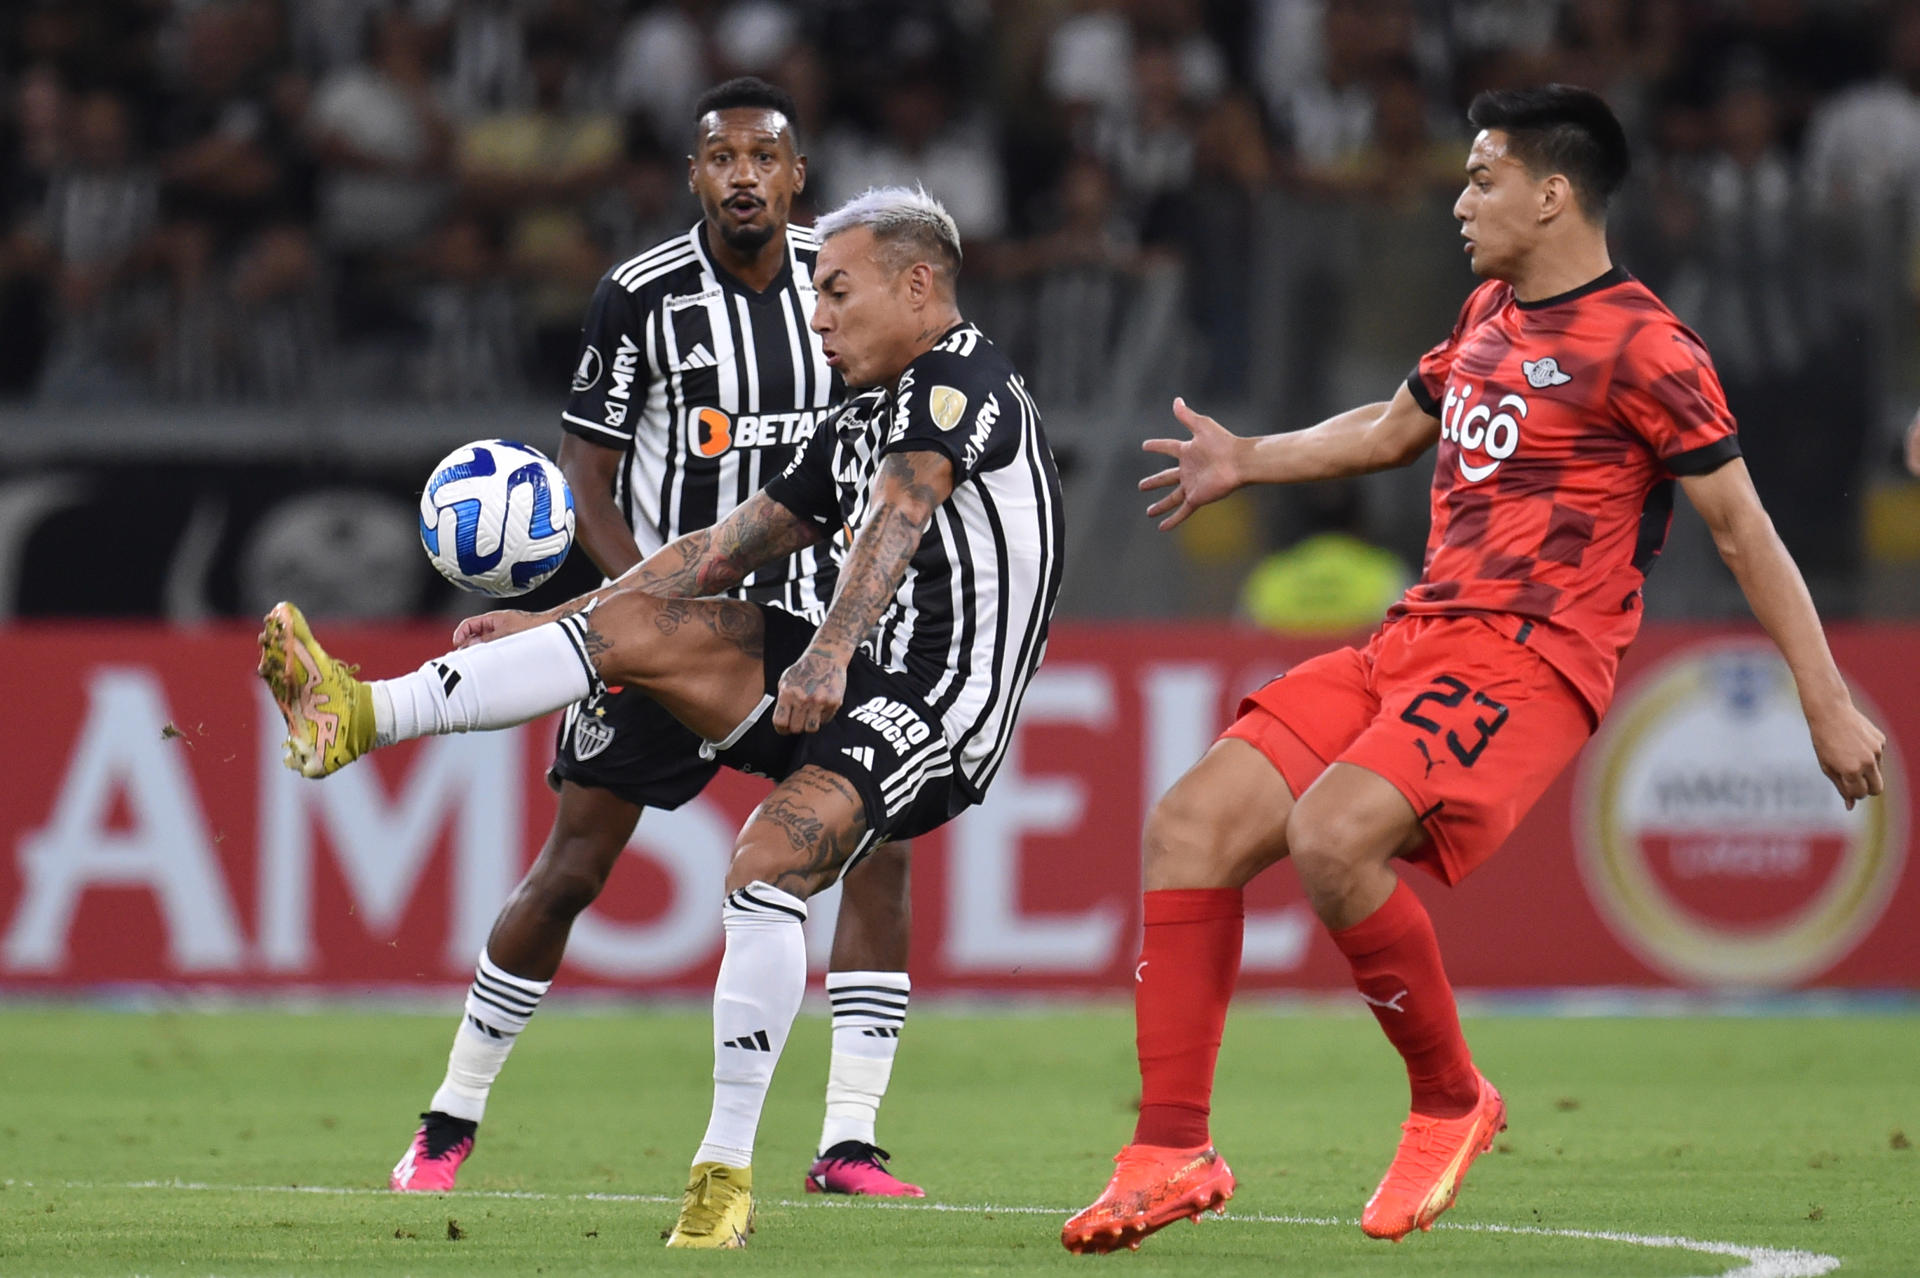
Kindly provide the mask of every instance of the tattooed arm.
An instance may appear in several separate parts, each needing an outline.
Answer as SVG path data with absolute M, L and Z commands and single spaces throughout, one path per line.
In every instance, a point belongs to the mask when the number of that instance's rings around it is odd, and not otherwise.
M 722 593 L 739 585 L 756 569 L 827 539 L 827 534 L 763 492 L 757 492 L 715 526 L 685 535 L 640 563 L 606 588 L 605 592 L 633 589 L 668 597 L 703 597 Z
M 931 449 L 890 453 L 883 458 L 874 484 L 869 513 L 841 568 L 836 591 L 826 617 L 805 652 L 781 676 L 773 720 L 776 731 L 786 733 L 812 732 L 835 716 L 844 697 L 847 665 L 859 644 L 868 635 L 905 577 L 906 569 L 939 505 L 951 494 L 954 484 L 953 462 L 945 454 Z
M 504 636 L 586 609 L 621 591 L 636 590 L 667 597 L 700 597 L 718 594 L 737 586 L 756 569 L 826 539 L 828 535 L 761 491 L 755 493 L 715 526 L 685 535 L 638 563 L 613 582 L 541 614 L 506 610 L 487 613 L 462 621 L 454 634 L 455 648 Z

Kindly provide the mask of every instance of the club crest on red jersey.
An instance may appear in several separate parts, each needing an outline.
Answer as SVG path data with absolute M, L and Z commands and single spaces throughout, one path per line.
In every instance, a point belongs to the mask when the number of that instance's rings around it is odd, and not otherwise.
M 1573 379 L 1560 369 L 1555 358 L 1551 356 L 1532 361 L 1522 360 L 1522 371 L 1530 386 L 1539 389 L 1566 384 Z

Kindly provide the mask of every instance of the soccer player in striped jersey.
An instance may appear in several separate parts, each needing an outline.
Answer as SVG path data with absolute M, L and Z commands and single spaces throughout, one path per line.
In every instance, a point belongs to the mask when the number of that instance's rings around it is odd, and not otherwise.
M 673 713 L 720 763 L 777 779 L 737 838 L 722 915 L 725 949 L 714 996 L 715 1101 L 668 1246 L 744 1247 L 752 1224 L 752 1150 L 765 1094 L 805 989 L 805 902 L 886 841 L 928 833 L 982 798 L 1007 750 L 1020 702 L 1044 651 L 1060 579 L 1063 530 L 1059 482 L 1037 411 L 1012 363 L 957 311 L 960 240 L 950 215 L 923 191 L 873 190 L 820 220 L 813 331 L 854 396 L 820 426 L 785 471 L 713 527 L 679 537 L 613 583 L 546 614 L 490 612 L 458 626 L 453 651 L 400 678 L 367 682 L 322 650 L 291 603 L 274 607 L 262 635 L 260 668 L 288 725 L 289 764 L 309 776 L 327 775 L 377 747 L 423 735 L 506 727 L 579 700 L 607 684 L 641 689 Z M 796 551 L 831 542 L 841 564 L 832 600 L 817 628 L 776 606 L 719 596 Z
M 700 224 L 608 270 L 591 301 L 558 457 L 575 493 L 579 542 L 610 580 L 685 533 L 709 527 L 785 469 L 843 389 L 810 331 L 816 238 L 787 219 L 807 176 L 790 97 L 764 81 L 745 77 L 711 88 L 697 103 L 688 181 L 704 212 Z M 642 691 L 609 687 L 567 710 L 549 779 L 559 793 L 557 816 L 543 851 L 501 911 L 481 956 L 441 1084 L 389 1183 L 396 1190 L 445 1191 L 472 1148 L 492 1084 L 556 974 L 575 917 L 598 897 L 646 808 L 676 809 L 699 793 L 719 768 L 696 736 Z M 919 1197 L 923 1191 L 890 1175 L 873 1130 L 908 1006 L 908 848 L 889 844 L 847 879 L 826 980 L 834 1016 L 826 1117 L 807 1191 Z M 830 547 L 823 543 L 769 563 L 728 593 L 771 605 L 819 623 L 835 580 Z
M 1312 907 L 1349 963 L 1357 988 L 1407 1067 L 1412 1108 L 1396 1153 L 1360 1219 L 1365 1234 L 1396 1241 L 1450 1207 L 1469 1166 L 1505 1125 L 1505 1104 L 1469 1054 L 1428 913 L 1392 865 L 1403 858 L 1453 885 L 1492 854 L 1590 735 L 1609 704 L 1619 657 L 1638 629 L 1643 581 L 1666 536 L 1675 482 L 1685 490 L 1796 680 L 1818 761 L 1847 805 L 1881 792 L 1882 733 L 1853 706 L 1801 577 L 1756 496 L 1711 361 L 1699 340 L 1607 255 L 1604 208 L 1627 171 L 1626 137 L 1605 102 L 1585 89 L 1554 86 L 1480 95 L 1468 114 L 1478 131 L 1455 212 L 1481 285 L 1469 298 L 1451 335 L 1427 354 L 1395 396 L 1293 433 L 1243 440 L 1175 401 L 1190 439 L 1147 442 L 1177 463 L 1141 485 L 1173 491 L 1148 508 L 1169 527 L 1244 484 L 1313 481 L 1408 464 L 1438 443 L 1426 568 L 1369 643 L 1308 660 L 1247 697 L 1228 732 L 1155 806 L 1144 829 L 1144 932 L 1135 992 L 1142 1097 L 1136 1129 L 1102 1195 L 1063 1225 L 1062 1243 L 1075 1252 L 1108 1252 L 1226 1200 L 1235 1184 L 1208 1133 L 1213 1071 L 1241 950 L 1243 885 L 1278 860 L 1291 857 Z

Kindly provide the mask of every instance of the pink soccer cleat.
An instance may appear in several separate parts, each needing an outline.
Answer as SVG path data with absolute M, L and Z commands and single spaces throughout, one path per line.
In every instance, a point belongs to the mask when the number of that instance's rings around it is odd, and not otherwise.
M 925 1193 L 920 1187 L 901 1181 L 889 1172 L 885 1164 L 890 1155 L 884 1150 L 865 1142 L 849 1140 L 833 1145 L 814 1163 L 807 1174 L 805 1188 L 808 1193 L 827 1193 L 884 1197 L 925 1198 Z
M 392 1190 L 404 1192 L 444 1192 L 454 1189 L 458 1169 L 474 1148 L 477 1124 L 436 1111 L 421 1115 L 423 1120 L 406 1152 L 391 1172 L 389 1185 Z

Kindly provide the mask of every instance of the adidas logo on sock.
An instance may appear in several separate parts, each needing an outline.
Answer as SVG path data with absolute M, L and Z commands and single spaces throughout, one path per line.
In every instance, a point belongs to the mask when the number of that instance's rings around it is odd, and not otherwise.
M 900 1035 L 900 1028 L 887 1026 L 865 1027 L 862 1031 L 863 1036 L 883 1038 L 893 1038 L 897 1039 Z
M 717 360 L 702 341 L 697 343 L 683 358 L 677 366 L 677 371 L 687 371 L 717 366 Z
M 724 1041 L 721 1046 L 753 1051 L 771 1051 L 770 1039 L 764 1030 L 756 1030 L 750 1035 L 744 1035 L 737 1039 Z
M 474 1027 L 495 1039 L 502 1039 L 506 1037 L 502 1032 L 495 1028 L 486 1024 L 470 1013 L 466 1018 Z
M 445 695 L 450 696 L 463 678 L 460 672 L 441 662 L 435 662 L 432 667 L 440 677 Z

